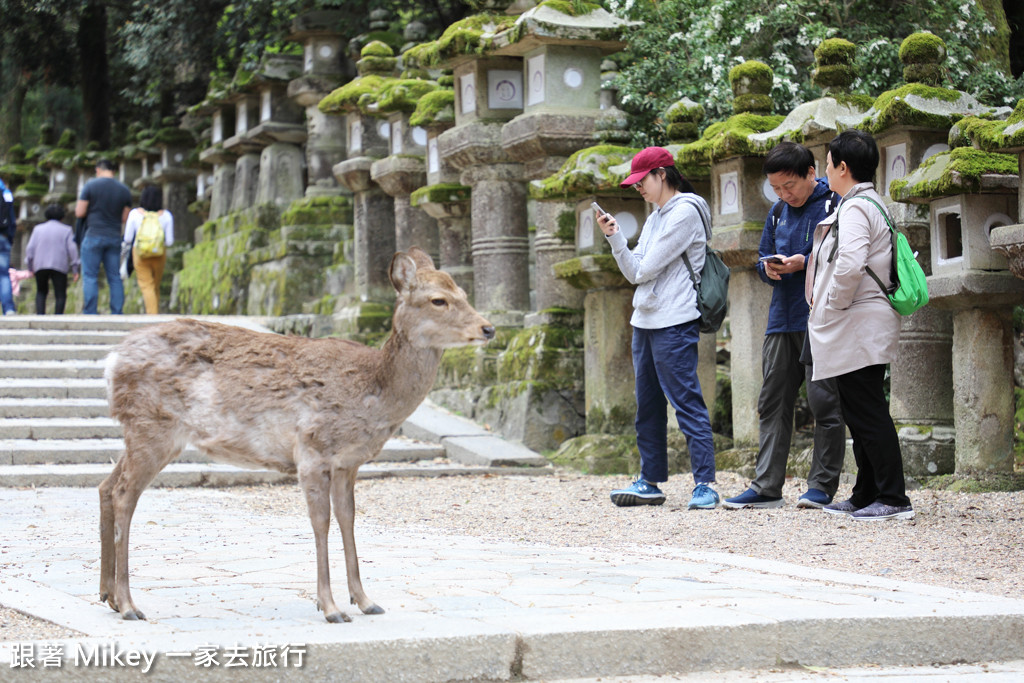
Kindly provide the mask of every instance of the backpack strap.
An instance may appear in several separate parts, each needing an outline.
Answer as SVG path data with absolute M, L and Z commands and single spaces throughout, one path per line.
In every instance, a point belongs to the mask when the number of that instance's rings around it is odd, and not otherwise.
M 710 241 L 712 237 L 712 231 L 710 223 L 707 216 L 700 209 L 696 201 L 686 196 L 687 193 L 682 193 L 685 202 L 693 207 L 700 217 L 705 231 L 706 241 L 705 250 L 710 252 Z M 682 258 L 688 271 L 695 290 L 697 290 L 698 282 L 696 275 L 689 260 L 685 250 L 682 252 Z
M 882 215 L 890 231 L 891 239 L 893 241 L 892 252 L 893 264 L 895 264 L 896 253 L 895 242 L 896 230 L 890 218 L 885 210 L 878 202 L 871 198 L 863 195 L 859 195 L 851 198 L 851 200 L 860 198 L 868 201 L 876 206 Z M 898 279 L 894 277 L 891 278 L 893 284 L 889 287 L 886 287 L 878 276 L 869 266 L 865 265 L 866 272 L 878 285 L 883 292 L 888 295 L 895 291 L 898 285 Z M 832 227 L 837 231 L 836 240 L 829 258 L 829 263 L 834 259 L 838 246 L 838 223 L 839 217 L 837 211 L 837 218 Z

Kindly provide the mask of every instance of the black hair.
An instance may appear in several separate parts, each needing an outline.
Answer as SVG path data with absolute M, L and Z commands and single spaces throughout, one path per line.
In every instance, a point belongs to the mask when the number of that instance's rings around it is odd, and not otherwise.
M 162 189 L 154 185 L 148 185 L 142 190 L 140 198 L 140 207 L 147 211 L 158 211 L 162 209 Z
M 802 178 L 806 177 L 815 164 L 813 153 L 805 146 L 794 142 L 784 141 L 772 148 L 766 157 L 763 166 L 764 175 L 781 172 L 793 175 Z
M 866 132 L 855 129 L 844 130 L 830 142 L 829 147 L 833 168 L 838 167 L 840 163 L 845 162 L 850 171 L 852 178 L 857 182 L 873 182 L 880 157 L 877 144 L 873 137 Z
M 44 217 L 48 220 L 62 220 L 66 214 L 65 209 L 60 203 L 51 203 L 44 209 Z
M 661 170 L 665 171 L 665 180 L 674 190 L 686 193 L 696 193 L 695 189 L 689 181 L 681 175 L 677 168 L 673 166 L 662 167 Z
M 96 168 L 108 171 L 112 171 L 116 170 L 116 166 L 113 162 L 106 158 L 102 158 L 96 162 Z

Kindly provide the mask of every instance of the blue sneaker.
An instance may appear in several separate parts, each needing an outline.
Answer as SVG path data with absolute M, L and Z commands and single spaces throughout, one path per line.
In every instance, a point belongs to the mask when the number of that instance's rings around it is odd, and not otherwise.
M 617 506 L 656 505 L 664 504 L 666 498 L 664 493 L 655 485 L 650 483 L 638 476 L 628 488 L 613 490 L 610 495 L 612 502 Z
M 693 491 L 693 495 L 688 505 L 688 509 L 714 509 L 720 501 L 719 494 L 711 488 L 710 484 L 706 483 L 702 483 L 697 485 Z
M 723 503 L 723 507 L 731 509 L 754 508 L 777 508 L 783 506 L 785 502 L 782 497 L 774 497 L 764 496 L 759 494 L 751 488 L 749 488 L 741 494 L 731 498 L 727 498 Z
M 832 497 L 827 494 L 823 491 L 813 488 L 809 488 L 798 500 L 796 508 L 809 508 L 820 509 L 832 502 Z

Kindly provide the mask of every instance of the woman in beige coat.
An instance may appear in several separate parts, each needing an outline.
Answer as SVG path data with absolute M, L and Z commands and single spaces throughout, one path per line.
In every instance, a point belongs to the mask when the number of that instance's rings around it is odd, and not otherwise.
M 810 308 L 808 335 L 814 360 L 813 380 L 836 377 L 843 417 L 851 432 L 858 474 L 850 499 L 823 507 L 825 511 L 865 520 L 913 518 L 914 512 L 906 493 L 900 445 L 883 390 L 885 364 L 895 361 L 901 320 L 877 282 L 866 273 L 868 266 L 887 286 L 891 283 L 892 253 L 891 239 L 881 198 L 874 190 L 873 180 L 879 159 L 877 144 L 869 134 L 851 129 L 840 134 L 830 143 L 826 171 L 830 188 L 843 196 L 836 211 L 816 226 L 805 289 Z

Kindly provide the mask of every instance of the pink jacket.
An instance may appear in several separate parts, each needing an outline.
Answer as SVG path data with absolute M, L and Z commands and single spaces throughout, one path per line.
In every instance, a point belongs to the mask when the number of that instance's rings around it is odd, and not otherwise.
M 886 285 L 890 283 L 892 252 L 890 232 L 884 217 L 873 203 L 856 197 L 866 195 L 885 207 L 884 200 L 875 192 L 873 183 L 859 183 L 844 196 L 835 212 L 817 225 L 807 271 L 805 295 L 811 308 L 808 324 L 808 335 L 814 360 L 813 379 L 818 380 L 845 374 L 865 367 L 892 362 L 896 357 L 901 322 L 900 315 L 893 309 L 881 287 L 864 271 L 867 265 Z M 837 246 L 835 232 L 831 228 L 838 212 L 840 217 Z

